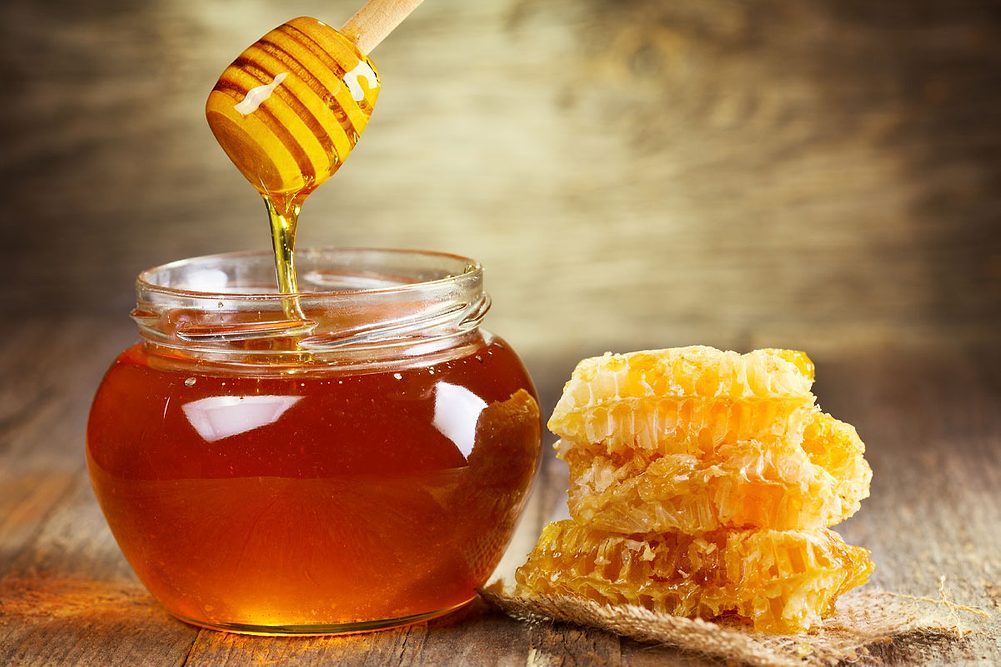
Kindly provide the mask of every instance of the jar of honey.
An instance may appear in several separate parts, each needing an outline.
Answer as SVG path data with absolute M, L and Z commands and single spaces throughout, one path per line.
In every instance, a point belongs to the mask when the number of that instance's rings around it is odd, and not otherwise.
M 95 395 L 87 431 L 87 461 L 95 493 L 122 552 L 149 591 L 177 618 L 203 627 L 261 634 L 313 634 L 353 632 L 405 624 L 443 614 L 470 601 L 498 563 L 525 503 L 541 452 L 539 410 L 531 378 L 509 344 L 479 327 L 491 303 L 482 286 L 482 268 L 470 259 L 441 253 L 368 249 L 318 249 L 297 252 L 301 292 L 293 296 L 275 293 L 272 254 L 238 253 L 188 259 L 147 270 L 137 280 L 138 304 L 132 314 L 143 340 L 116 358 Z

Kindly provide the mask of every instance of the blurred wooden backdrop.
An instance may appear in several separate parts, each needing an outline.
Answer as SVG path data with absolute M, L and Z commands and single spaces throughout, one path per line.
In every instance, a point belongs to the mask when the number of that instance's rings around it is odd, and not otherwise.
M 956 0 L 794 2 L 719 0 L 430 0 L 374 54 L 385 84 L 373 121 L 347 167 L 307 203 L 299 243 L 430 247 L 472 255 L 484 262 L 496 306 L 489 322 L 530 358 L 699 342 L 726 346 L 789 345 L 825 354 L 871 346 L 996 343 L 1001 312 L 1001 3 Z M 339 26 L 359 0 L 283 2 L 252 0 L 51 1 L 5 0 L 0 7 L 0 172 L 5 278 L 0 289 L 5 320 L 51 314 L 104 318 L 126 328 L 134 275 L 144 267 L 186 256 L 268 245 L 263 206 L 216 145 L 203 119 L 203 101 L 224 66 L 260 34 L 294 15 L 312 15 Z

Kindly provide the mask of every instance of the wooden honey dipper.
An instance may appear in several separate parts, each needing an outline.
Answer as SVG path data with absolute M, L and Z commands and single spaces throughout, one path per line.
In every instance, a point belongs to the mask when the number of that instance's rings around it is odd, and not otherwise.
M 208 123 L 219 144 L 244 176 L 264 197 L 270 219 L 279 290 L 287 294 L 298 293 L 293 251 L 299 211 L 306 196 L 334 174 L 353 149 L 367 125 L 379 93 L 380 82 L 377 71 L 367 56 L 423 0 L 370 0 L 338 31 L 316 19 L 305 17 L 296 18 L 269 32 L 248 48 L 224 71 L 207 99 L 206 112 Z M 297 302 L 287 302 L 285 311 L 290 318 L 302 318 Z
M 300 201 L 338 169 L 352 150 L 366 126 L 379 93 L 379 76 L 367 55 L 423 0 L 370 0 L 338 31 L 314 18 L 299 17 L 275 28 L 245 50 L 222 74 L 208 98 L 205 111 L 210 128 L 227 155 L 256 189 L 276 204 Z

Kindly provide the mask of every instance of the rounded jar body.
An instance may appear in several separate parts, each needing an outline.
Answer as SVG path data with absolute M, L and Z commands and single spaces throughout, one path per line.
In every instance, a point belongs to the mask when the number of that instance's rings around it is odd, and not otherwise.
M 200 626 L 241 632 L 314 634 L 358 631 L 408 623 L 444 613 L 471 600 L 497 564 L 510 539 L 538 465 L 540 446 L 539 410 L 532 382 L 516 354 L 503 340 L 478 328 L 489 302 L 482 291 L 480 267 L 466 259 L 442 254 L 373 250 L 319 250 L 300 253 L 301 279 L 312 290 L 293 297 L 267 293 L 270 257 L 262 254 L 224 255 L 186 260 L 142 273 L 134 315 L 145 341 L 125 350 L 112 365 L 95 395 L 88 426 L 86 459 L 97 498 L 122 551 L 146 587 L 175 616 Z

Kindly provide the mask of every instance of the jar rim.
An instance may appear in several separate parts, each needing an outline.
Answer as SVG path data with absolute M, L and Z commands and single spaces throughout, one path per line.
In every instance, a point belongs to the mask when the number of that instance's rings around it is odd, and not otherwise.
M 258 250 L 235 251 L 203 255 L 176 260 L 148 268 L 139 273 L 136 280 L 136 288 L 141 293 L 155 293 L 205 299 L 227 299 L 236 298 L 254 301 L 283 301 L 295 296 L 306 296 L 311 298 L 338 297 L 348 294 L 357 295 L 412 291 L 452 282 L 462 277 L 482 275 L 482 265 L 474 259 L 458 254 L 431 250 L 399 248 L 319 246 L 296 250 L 296 260 L 307 259 L 317 255 L 375 253 L 454 261 L 456 266 L 462 265 L 463 270 L 446 274 L 436 278 L 382 287 L 300 291 L 294 294 L 285 294 L 278 291 L 245 292 L 239 291 L 199 290 L 167 286 L 157 281 L 153 276 L 213 261 L 220 262 L 244 259 L 258 259 L 272 261 L 274 256 L 270 251 Z
M 251 365 L 368 365 L 442 353 L 470 341 L 490 307 L 490 297 L 483 291 L 483 269 L 477 261 L 460 255 L 435 251 L 379 248 L 323 247 L 302 249 L 296 253 L 300 292 L 289 294 L 278 292 L 272 253 L 264 251 L 241 251 L 182 259 L 145 270 L 136 278 L 137 304 L 131 314 L 149 349 L 203 361 Z

